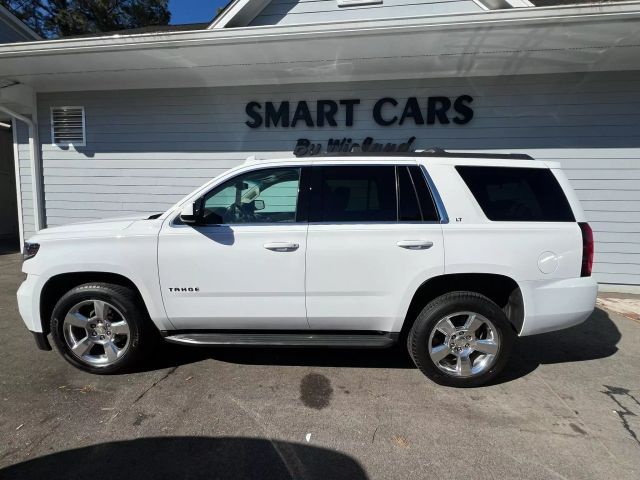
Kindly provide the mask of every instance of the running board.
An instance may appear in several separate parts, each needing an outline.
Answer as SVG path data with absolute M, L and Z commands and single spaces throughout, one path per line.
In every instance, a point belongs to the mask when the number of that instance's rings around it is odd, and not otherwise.
M 335 334 L 273 333 L 217 333 L 182 333 L 165 336 L 164 339 L 169 342 L 178 344 L 200 346 L 256 346 L 279 347 L 331 347 L 338 348 L 342 347 L 377 348 L 391 347 L 397 339 L 397 334 L 386 333 L 382 334 Z

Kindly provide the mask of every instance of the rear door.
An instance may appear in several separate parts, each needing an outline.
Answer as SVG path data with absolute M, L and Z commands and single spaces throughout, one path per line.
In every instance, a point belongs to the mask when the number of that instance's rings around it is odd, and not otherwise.
M 429 278 L 444 273 L 444 253 L 442 229 L 421 168 L 413 163 L 400 165 L 371 164 L 331 165 L 316 164 L 313 168 L 310 219 L 307 241 L 306 276 L 306 306 L 310 328 L 318 330 L 358 330 L 399 331 L 411 298 L 418 286 Z

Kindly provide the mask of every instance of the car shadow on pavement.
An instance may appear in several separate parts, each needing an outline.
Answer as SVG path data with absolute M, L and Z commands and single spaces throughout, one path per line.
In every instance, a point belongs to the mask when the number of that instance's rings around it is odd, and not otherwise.
M 364 470 L 356 460 L 340 452 L 314 446 L 260 438 L 226 437 L 189 437 L 157 437 L 105 443 L 60 452 L 29 460 L 0 470 L 0 477 L 4 480 L 74 480 L 78 479 L 109 480 L 119 477 L 131 479 L 175 480 L 180 479 L 200 480 L 221 479 L 257 479 L 264 480 L 290 478 L 364 480 L 368 478 Z
M 258 365 L 370 368 L 415 368 L 402 342 L 389 349 L 259 348 L 255 347 L 249 348 L 226 347 L 222 348 L 200 347 L 187 347 L 170 344 L 164 345 L 141 366 L 141 370 L 154 370 L 202 361 L 209 359 L 237 364 Z M 592 315 L 583 323 L 569 329 L 517 339 L 508 363 L 504 371 L 492 384 L 504 383 L 525 376 L 533 371 L 540 365 L 583 361 L 609 357 L 617 352 L 617 344 L 621 337 L 620 332 L 604 310 L 596 309 Z
M 416 368 L 405 349 L 397 345 L 390 348 L 378 349 L 346 348 L 324 348 L 320 347 L 310 348 L 272 347 L 195 347 L 167 344 L 161 346 L 159 350 L 147 360 L 146 364 L 141 366 L 140 370 L 153 370 L 172 367 L 210 359 L 229 363 L 249 365 L 336 367 L 371 368 Z
M 568 329 L 537 335 L 519 338 L 515 344 L 510 359 L 503 372 L 492 384 L 504 383 L 525 376 L 535 370 L 539 365 L 577 362 L 600 359 L 612 356 L 618 351 L 617 345 L 621 337 L 620 332 L 605 310 L 596 308 L 590 317 L 583 323 Z

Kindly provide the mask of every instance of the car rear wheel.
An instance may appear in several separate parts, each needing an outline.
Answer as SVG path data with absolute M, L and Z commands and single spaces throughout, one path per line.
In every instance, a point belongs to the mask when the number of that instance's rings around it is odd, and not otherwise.
M 417 318 L 408 336 L 408 345 L 409 353 L 420 370 L 428 377 L 439 384 L 457 387 L 474 387 L 487 383 L 498 375 L 505 365 L 515 338 L 515 334 L 503 311 L 493 302 L 482 295 L 472 292 L 453 292 L 437 298 L 425 306 Z
M 75 287 L 64 295 L 58 302 L 54 308 L 51 321 L 52 336 L 58 349 L 66 360 L 73 365 L 88 372 L 101 374 L 114 373 L 130 367 L 141 355 L 143 347 L 151 340 L 150 333 L 147 329 L 147 315 L 135 292 L 128 288 L 122 286 L 104 283 L 90 283 Z

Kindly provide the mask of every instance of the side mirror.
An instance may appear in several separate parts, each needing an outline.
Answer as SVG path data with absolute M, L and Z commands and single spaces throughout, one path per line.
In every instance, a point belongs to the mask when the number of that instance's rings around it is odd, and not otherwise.
M 188 204 L 183 207 L 180 213 L 180 220 L 185 224 L 197 224 L 199 219 L 198 210 L 195 202 Z
M 254 210 L 257 211 L 265 209 L 265 205 L 264 200 L 262 200 L 258 199 L 253 201 Z

